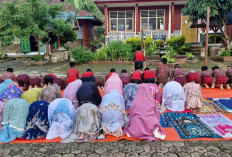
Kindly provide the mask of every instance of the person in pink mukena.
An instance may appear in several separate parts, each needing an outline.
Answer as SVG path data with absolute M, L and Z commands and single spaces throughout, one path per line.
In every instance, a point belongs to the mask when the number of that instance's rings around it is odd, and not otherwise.
M 160 123 L 160 114 L 158 110 L 158 106 L 153 96 L 152 91 L 149 84 L 143 84 L 139 85 L 137 93 L 134 100 L 133 99 L 132 105 L 130 109 L 129 122 L 129 126 L 123 132 L 127 133 L 128 137 L 133 137 L 141 139 L 150 141 L 154 141 L 160 139 L 165 139 L 165 133 L 162 129 Z M 142 105 L 145 104 L 147 105 Z

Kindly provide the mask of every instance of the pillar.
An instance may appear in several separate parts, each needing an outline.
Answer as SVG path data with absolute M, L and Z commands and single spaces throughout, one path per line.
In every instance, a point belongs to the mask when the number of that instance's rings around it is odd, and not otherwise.
M 87 27 L 86 20 L 84 20 L 83 23 L 83 46 L 86 47 L 87 47 L 88 43 L 87 42 L 88 39 L 87 30 L 88 32 Z
M 175 10 L 174 6 L 175 8 L 174 2 L 172 2 L 171 7 L 171 34 L 173 34 L 175 27 L 174 18 L 175 14 Z
M 169 14 L 168 27 L 168 38 L 172 37 L 171 36 L 171 24 L 172 20 L 171 11 L 171 2 L 169 5 Z
M 139 11 L 138 4 L 136 4 L 135 9 L 135 31 L 137 36 L 138 34 L 139 31 L 140 33 L 140 22 Z
M 108 30 L 109 26 L 108 25 L 108 9 L 106 4 L 104 7 L 105 23 L 105 36 L 108 36 Z

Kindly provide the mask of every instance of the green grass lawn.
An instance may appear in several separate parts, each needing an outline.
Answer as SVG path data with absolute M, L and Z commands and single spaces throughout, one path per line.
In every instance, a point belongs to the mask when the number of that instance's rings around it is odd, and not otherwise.
M 128 72 L 132 72 L 134 69 L 133 64 L 126 63 L 122 64 L 107 64 L 103 63 L 95 64 L 88 63 L 88 64 L 77 65 L 77 69 L 79 72 L 81 74 L 87 70 L 89 68 L 97 75 L 107 75 L 109 72 L 111 68 L 115 68 L 118 73 L 120 73 L 122 69 L 126 69 Z M 200 72 L 201 70 L 201 66 L 205 65 L 204 64 L 204 60 L 202 59 L 195 63 L 186 63 L 180 66 L 185 70 L 183 71 L 187 71 L 194 70 Z M 212 67 L 217 65 L 223 69 L 224 70 L 226 70 L 226 63 L 220 62 L 216 62 L 212 60 L 209 59 L 208 64 L 209 69 L 211 72 Z M 66 72 L 69 68 L 69 65 L 67 64 L 66 64 L 59 70 L 66 74 Z M 157 66 L 153 65 L 149 66 L 150 69 L 155 70 Z
M 119 72 L 120 73 L 122 69 L 127 69 L 125 70 L 132 71 L 133 69 L 133 64 L 126 63 L 124 64 L 103 64 L 105 63 L 99 64 L 92 64 L 91 63 L 87 64 L 77 65 L 77 69 L 81 74 L 87 70 L 87 69 L 91 69 L 95 74 L 104 75 L 108 74 L 111 68 L 115 68 L 117 72 Z M 64 67 L 60 70 L 62 71 L 66 71 L 70 68 L 69 67 L 68 65 Z

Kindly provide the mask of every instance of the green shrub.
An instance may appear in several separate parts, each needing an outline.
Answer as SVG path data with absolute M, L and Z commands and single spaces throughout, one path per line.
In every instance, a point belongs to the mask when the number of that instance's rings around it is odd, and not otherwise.
M 154 53 L 159 51 L 157 50 L 155 45 L 149 45 L 151 46 L 144 48 L 146 49 L 145 54 L 146 52 L 146 55 L 150 56 L 156 54 Z
M 164 40 L 160 39 L 159 40 L 155 40 L 154 43 L 155 46 L 156 44 L 156 47 L 160 47 L 162 43 L 163 44 L 164 44 Z
M 141 45 L 141 38 L 135 37 L 130 37 L 132 38 L 127 38 L 127 40 L 125 42 L 130 45 L 131 45 L 133 53 L 134 52 L 136 52 L 139 47 L 140 49 Z
M 232 49 L 228 50 L 223 50 L 220 54 L 220 56 L 227 57 L 232 56 Z
M 178 56 L 178 52 L 172 47 L 170 47 L 166 50 L 170 52 L 168 54 L 172 57 L 176 56 L 177 54 Z
M 186 51 L 190 51 L 192 46 L 190 43 L 184 43 L 184 46 L 183 44 L 182 49 Z
M 151 47 L 149 46 L 153 45 L 153 39 L 149 36 L 147 37 L 146 37 L 145 41 L 146 47 Z
M 114 41 L 110 43 L 109 44 L 107 48 L 107 56 L 109 60 L 113 61 L 117 60 L 120 61 L 124 61 L 129 60 L 129 58 L 135 53 L 132 53 L 132 46 L 129 44 L 125 43 L 121 41 Z
M 167 63 L 174 63 L 175 62 L 175 58 L 173 58 L 170 54 L 170 53 L 165 54 L 167 55 L 162 56 L 162 58 L 166 58 L 167 59 Z
M 96 52 L 94 57 L 96 62 L 97 61 L 106 61 L 107 59 L 107 47 L 102 47 L 97 53 Z
M 81 46 L 80 46 L 73 51 L 72 52 L 72 57 L 76 60 L 74 61 L 78 64 L 81 64 L 89 62 L 94 60 L 94 54 L 89 50 L 88 50 Z
M 3 59 L 4 55 L 4 54 L 1 50 L 0 52 L 0 59 Z
M 43 61 L 43 59 L 41 55 L 35 55 L 34 57 L 33 55 L 33 60 L 36 61 Z
M 166 41 L 166 44 L 169 46 L 173 47 L 173 49 L 177 52 L 179 53 L 177 54 L 184 54 L 185 52 L 182 47 L 185 43 L 186 38 L 184 37 L 186 36 L 175 36 L 173 37 L 172 37 Z
M 161 58 L 166 58 L 168 63 L 174 63 L 175 61 L 174 55 L 175 56 L 178 54 L 174 49 L 173 47 L 170 47 L 166 50 L 170 52 L 168 53 Z
M 222 43 L 223 41 L 223 36 L 221 34 L 217 34 L 216 37 L 216 43 Z M 214 44 L 214 34 L 210 34 L 209 37 L 209 44 Z
M 187 53 L 185 54 L 188 59 L 191 59 L 195 57 L 192 53 L 185 52 Z

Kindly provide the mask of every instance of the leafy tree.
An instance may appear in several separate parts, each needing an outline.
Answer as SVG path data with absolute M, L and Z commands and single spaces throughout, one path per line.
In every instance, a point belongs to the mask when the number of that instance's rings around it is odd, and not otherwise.
M 64 6 L 55 4 L 53 5 L 48 5 L 48 2 L 44 0 L 23 0 L 25 1 L 18 0 L 14 0 L 10 2 L 4 2 L 0 7 L 0 39 L 1 45 L 8 45 L 12 44 L 14 37 L 29 36 L 33 36 L 37 42 L 39 55 L 40 55 L 42 45 L 39 41 L 46 41 L 45 45 L 51 41 L 50 34 L 64 38 L 66 37 L 66 34 L 73 34 L 75 33 L 72 28 L 72 23 L 75 18 L 71 16 L 63 20 L 62 14 L 60 13 L 64 11 Z M 69 38 L 72 42 L 75 38 Z M 68 38 L 63 41 L 67 42 Z
M 226 26 L 227 18 L 227 14 L 232 11 L 232 0 L 188 0 L 188 1 L 184 9 L 183 8 L 183 13 L 190 16 L 190 20 L 192 21 L 195 19 L 206 19 L 207 15 L 207 6 L 210 6 L 211 10 L 210 15 L 210 21 L 214 23 L 218 28 L 223 36 L 223 39 L 227 45 L 228 50 L 232 45 L 231 46 L 232 43 L 230 38 L 225 31 L 225 30 L 227 30 L 222 28 Z
M 76 6 L 74 7 L 78 10 L 76 11 L 83 10 L 93 13 L 94 15 L 102 20 L 104 19 L 104 17 L 100 10 L 99 9 L 94 2 L 94 0 L 67 0 L 67 2 L 74 6 Z

